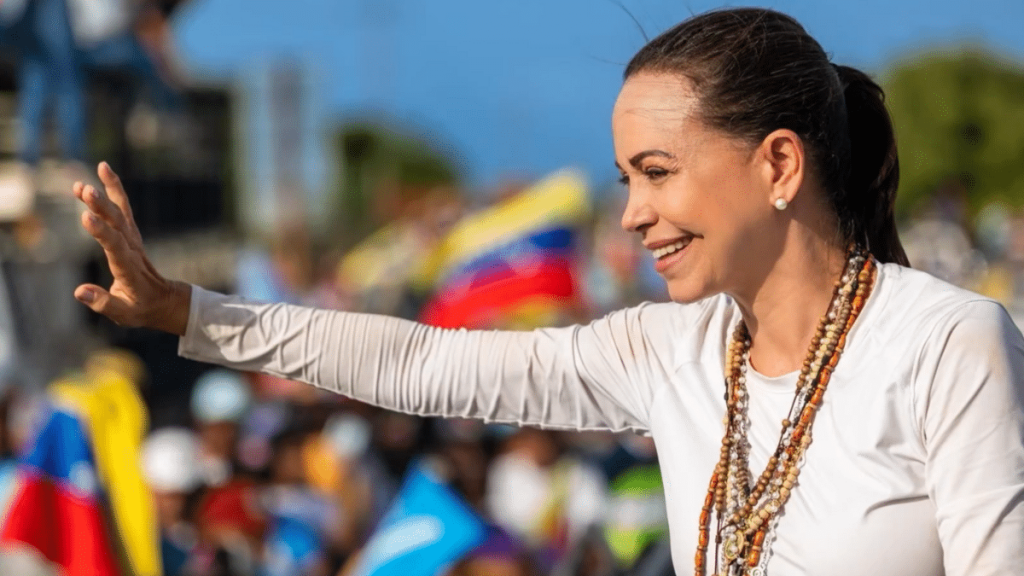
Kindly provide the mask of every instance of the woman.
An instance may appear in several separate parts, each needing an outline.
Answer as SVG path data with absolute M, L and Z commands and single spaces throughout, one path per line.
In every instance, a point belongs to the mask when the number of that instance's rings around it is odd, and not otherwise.
M 767 10 L 737 8 L 694 16 L 649 43 L 631 60 L 612 116 L 615 155 L 630 195 L 622 222 L 651 249 L 674 302 L 624 309 L 586 326 L 519 332 L 446 331 L 392 318 L 248 302 L 165 280 L 147 261 L 122 188 L 108 165 L 99 167 L 108 195 L 75 186 L 88 207 L 83 224 L 105 248 L 115 280 L 109 291 L 92 285 L 78 287 L 75 297 L 123 325 L 157 328 L 181 335 L 180 355 L 297 379 L 392 409 L 426 415 L 458 416 L 574 430 L 631 430 L 653 434 L 661 458 L 675 565 L 680 572 L 740 574 L 917 575 L 1008 574 L 1024 565 L 1024 341 L 1000 305 L 909 268 L 894 227 L 893 208 L 898 166 L 891 126 L 878 86 L 855 69 L 831 64 L 819 45 L 788 16 Z

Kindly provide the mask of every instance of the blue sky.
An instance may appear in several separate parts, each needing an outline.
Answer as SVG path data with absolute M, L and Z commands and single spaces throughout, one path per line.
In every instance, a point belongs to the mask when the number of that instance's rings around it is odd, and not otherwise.
M 186 66 L 197 75 L 228 81 L 254 66 L 282 57 L 296 59 L 317 72 L 318 95 L 332 118 L 339 119 L 373 113 L 434 136 L 437 142 L 459 158 L 471 182 L 487 185 L 507 175 L 537 176 L 566 165 L 582 166 L 596 183 L 614 178 L 609 119 L 624 65 L 645 39 L 626 11 L 634 15 L 650 38 L 688 16 L 723 4 L 703 1 L 620 0 L 194 0 L 177 16 L 177 43 Z M 932 47 L 977 43 L 1024 62 L 1024 0 L 871 0 L 832 2 L 825 0 L 784 0 L 761 4 L 794 15 L 837 61 L 878 73 L 896 59 Z

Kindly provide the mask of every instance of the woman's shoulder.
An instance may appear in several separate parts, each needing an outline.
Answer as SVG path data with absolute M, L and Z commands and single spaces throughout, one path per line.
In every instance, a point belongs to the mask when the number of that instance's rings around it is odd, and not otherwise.
M 886 316 L 903 322 L 910 321 L 927 321 L 937 317 L 964 311 L 965 307 L 972 308 L 970 304 L 983 303 L 980 308 L 1001 308 L 1000 304 L 993 299 L 952 284 L 923 271 L 891 263 L 879 264 L 879 289 L 883 292 Z
M 882 336 L 870 350 L 878 356 L 877 369 L 883 372 L 908 375 L 916 427 L 924 440 L 943 438 L 954 426 L 970 435 L 973 441 L 982 436 L 997 437 L 990 433 L 992 421 L 1020 421 L 1024 383 L 1024 337 L 1005 308 L 995 300 L 952 285 L 923 272 L 892 265 L 884 265 L 881 271 L 888 282 L 889 303 L 877 313 Z
M 922 271 L 893 264 L 882 264 L 879 268 L 879 282 L 880 297 L 870 330 L 883 341 L 899 340 L 926 345 L 930 343 L 947 342 L 951 339 L 994 343 L 1020 339 L 1020 332 L 1003 306 L 995 300 L 949 283 Z

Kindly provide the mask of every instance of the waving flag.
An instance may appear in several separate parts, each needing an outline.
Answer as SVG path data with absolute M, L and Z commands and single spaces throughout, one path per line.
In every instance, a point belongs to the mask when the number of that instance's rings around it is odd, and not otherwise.
M 444 567 L 460 559 L 464 554 L 484 541 L 487 531 L 485 524 L 457 495 L 422 468 L 414 467 L 408 476 L 397 498 L 364 549 L 354 574 L 358 576 L 434 576 Z
M 548 177 L 522 193 L 482 212 L 469 216 L 459 223 L 443 244 L 440 252 L 435 296 L 424 309 L 421 318 L 424 322 L 443 327 L 487 327 L 513 316 L 528 316 L 571 305 L 578 296 L 574 267 L 578 227 L 589 213 L 589 200 L 583 178 L 574 171 L 565 170 Z
M 16 491 L 0 531 L 0 543 L 29 545 L 63 569 L 65 576 L 112 576 L 124 573 L 134 576 L 159 576 L 162 572 L 156 514 L 148 488 L 143 481 L 139 457 L 141 441 L 148 425 L 148 413 L 135 385 L 144 370 L 141 360 L 127 352 L 110 349 L 91 354 L 84 371 L 55 381 L 48 389 L 51 405 L 41 428 L 19 463 L 15 481 Z
M 35 548 L 45 557 L 61 567 L 67 576 L 119 576 L 120 570 L 101 502 L 95 462 L 83 425 L 74 414 L 54 408 L 19 467 L 19 484 L 0 532 L 0 545 L 24 544 Z
M 132 576 L 160 576 L 162 569 L 156 513 L 150 492 L 143 477 L 140 457 L 142 445 L 148 426 L 148 412 L 135 384 L 142 378 L 143 365 L 137 357 L 125 351 L 109 349 L 91 355 L 86 367 L 86 376 L 79 381 L 59 381 L 50 387 L 50 394 L 58 402 L 78 415 L 88 437 L 94 456 L 100 484 L 106 494 L 113 495 L 109 503 L 115 541 L 123 552 Z

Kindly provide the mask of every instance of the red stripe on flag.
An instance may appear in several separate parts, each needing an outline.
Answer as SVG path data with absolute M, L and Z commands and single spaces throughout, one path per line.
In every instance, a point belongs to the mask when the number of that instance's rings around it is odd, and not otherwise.
M 421 319 L 425 323 L 444 328 L 490 326 L 510 308 L 524 301 L 543 296 L 566 301 L 571 300 L 576 292 L 574 276 L 568 261 L 551 259 L 538 266 L 511 274 L 506 271 L 500 272 L 494 276 L 474 279 L 469 287 L 451 288 L 442 292 L 425 307 Z
M 113 555 L 113 548 L 104 516 L 97 503 L 72 495 L 51 480 L 22 472 L 19 476 L 18 491 L 12 501 L 0 535 L 0 544 L 22 543 L 33 547 L 49 560 L 63 567 L 65 576 L 119 576 L 120 571 Z

